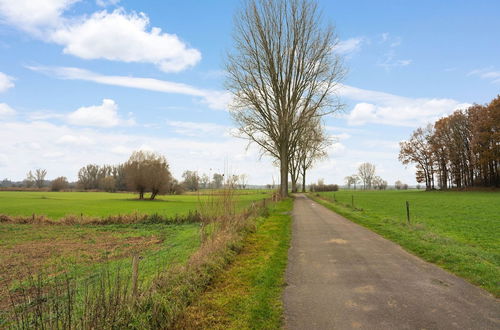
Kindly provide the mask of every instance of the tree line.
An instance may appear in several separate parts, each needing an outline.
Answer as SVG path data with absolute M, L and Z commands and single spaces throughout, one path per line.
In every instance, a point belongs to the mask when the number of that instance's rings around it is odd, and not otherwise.
M 248 177 L 246 174 L 225 176 L 224 174 L 215 173 L 210 177 L 206 174 L 199 175 L 197 171 L 186 170 L 182 175 L 182 181 L 180 182 L 172 176 L 168 162 L 164 156 L 152 151 L 134 151 L 125 163 L 116 165 L 107 165 L 89 164 L 82 167 L 78 172 L 78 178 L 76 182 L 69 182 L 63 175 L 52 180 L 46 180 L 47 170 L 43 169 L 38 169 L 28 172 L 22 183 L 14 183 L 6 179 L 0 182 L 0 187 L 11 187 L 43 189 L 48 187 L 53 191 L 60 191 L 70 189 L 113 192 L 120 191 L 133 191 L 139 193 L 139 199 L 144 199 L 146 192 L 150 194 L 149 199 L 154 200 L 159 194 L 181 194 L 187 191 L 197 191 L 201 189 L 218 189 L 228 185 L 236 189 L 246 189 Z
M 459 110 L 424 127 L 416 129 L 412 134 L 409 140 L 400 142 L 399 160 L 404 164 L 416 164 L 416 181 L 425 184 L 427 190 L 439 188 L 441 189 L 475 187 L 500 187 L 500 94 L 487 105 L 474 105 L 464 110 Z

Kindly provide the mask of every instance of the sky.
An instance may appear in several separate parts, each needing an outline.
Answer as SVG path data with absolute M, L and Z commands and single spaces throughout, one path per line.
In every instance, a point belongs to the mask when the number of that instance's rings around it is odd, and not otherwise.
M 234 125 L 227 109 L 232 97 L 224 89 L 224 58 L 232 46 L 233 17 L 242 5 L 242 1 L 228 0 L 139 1 L 114 0 L 0 0 L 0 179 L 23 180 L 28 170 L 47 168 L 47 179 L 63 176 L 76 181 L 79 168 L 87 164 L 117 164 L 127 160 L 133 150 L 153 150 L 166 156 L 174 176 L 180 179 L 184 170 L 196 170 L 200 173 L 247 174 L 249 184 L 265 184 L 279 181 L 279 172 L 268 157 L 262 155 L 257 147 L 234 135 Z M 328 150 L 329 158 L 309 170 L 307 183 L 323 178 L 325 182 L 343 184 L 345 176 L 355 173 L 360 163 L 370 162 L 376 165 L 378 175 L 392 184 L 397 180 L 415 185 L 413 166 L 406 168 L 398 160 L 399 142 L 408 138 L 412 131 L 456 110 L 474 103 L 486 103 L 500 93 L 500 1 L 471 1 L 342 1 L 318 0 L 325 22 L 334 24 L 338 41 L 335 51 L 343 56 L 348 73 L 337 92 L 344 106 L 343 111 L 324 118 L 327 132 L 336 140 Z

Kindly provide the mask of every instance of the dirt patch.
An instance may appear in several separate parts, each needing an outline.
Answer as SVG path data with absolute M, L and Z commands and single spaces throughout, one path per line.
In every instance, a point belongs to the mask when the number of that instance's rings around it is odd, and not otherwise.
M 36 276 L 39 272 L 52 276 L 62 273 L 67 265 L 82 264 L 90 264 L 123 258 L 144 250 L 159 248 L 163 240 L 156 236 L 138 237 L 118 237 L 110 233 L 93 232 L 80 234 L 78 238 L 74 237 L 34 240 L 1 247 L 0 262 L 0 298 L 0 311 L 9 305 L 8 289 L 14 281 L 26 279 L 32 274 Z
M 344 244 L 348 243 L 348 241 L 343 239 L 337 238 L 339 239 L 331 239 L 328 241 L 326 242 L 331 243 L 340 244 Z

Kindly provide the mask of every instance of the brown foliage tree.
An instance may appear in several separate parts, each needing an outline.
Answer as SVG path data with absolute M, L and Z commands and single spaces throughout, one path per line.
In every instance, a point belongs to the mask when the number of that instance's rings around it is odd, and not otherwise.
M 167 190 L 171 180 L 171 176 L 169 170 L 169 166 L 165 158 L 165 157 L 153 152 L 143 151 L 135 151 L 124 165 L 124 171 L 127 184 L 131 190 L 137 191 L 139 194 L 139 199 L 144 199 L 145 192 L 150 191 L 151 193 L 150 199 L 154 200 L 157 195 Z

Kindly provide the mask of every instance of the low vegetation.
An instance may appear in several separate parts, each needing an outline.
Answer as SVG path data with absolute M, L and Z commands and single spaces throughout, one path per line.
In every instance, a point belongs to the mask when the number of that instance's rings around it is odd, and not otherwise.
M 500 194 L 493 192 L 470 192 L 378 191 L 348 191 L 344 191 L 313 194 L 309 195 L 327 207 L 399 244 L 409 251 L 454 273 L 491 292 L 496 296 L 500 296 L 500 238 L 498 234 L 500 230 Z M 406 200 L 409 204 L 410 221 L 407 220 Z
M 262 203 L 248 198 L 256 195 L 238 195 L 231 189 L 224 189 L 205 196 L 182 196 L 194 198 L 197 202 L 196 206 L 182 216 L 138 215 L 97 217 L 76 217 L 66 216 L 60 219 L 3 216 L 4 222 L 0 224 L 1 260 L 6 268 L 2 270 L 2 300 L 0 304 L 0 325 L 10 325 L 22 328 L 30 327 L 39 328 L 104 328 L 113 327 L 136 328 L 169 328 L 188 305 L 194 301 L 241 249 L 241 241 L 254 226 L 254 219 L 260 212 Z M 269 197 L 268 193 L 259 194 L 260 198 Z M 147 201 L 136 201 L 140 203 L 153 204 Z M 65 195 L 75 193 L 58 193 Z
M 269 218 L 261 217 L 256 220 L 255 232 L 251 233 L 244 241 L 242 250 L 230 267 L 222 272 L 207 291 L 201 295 L 194 304 L 190 306 L 176 325 L 180 329 L 277 329 L 281 327 L 283 308 L 281 298 L 284 282 L 284 273 L 287 262 L 287 254 L 291 236 L 291 219 L 292 199 L 287 199 L 269 208 Z

